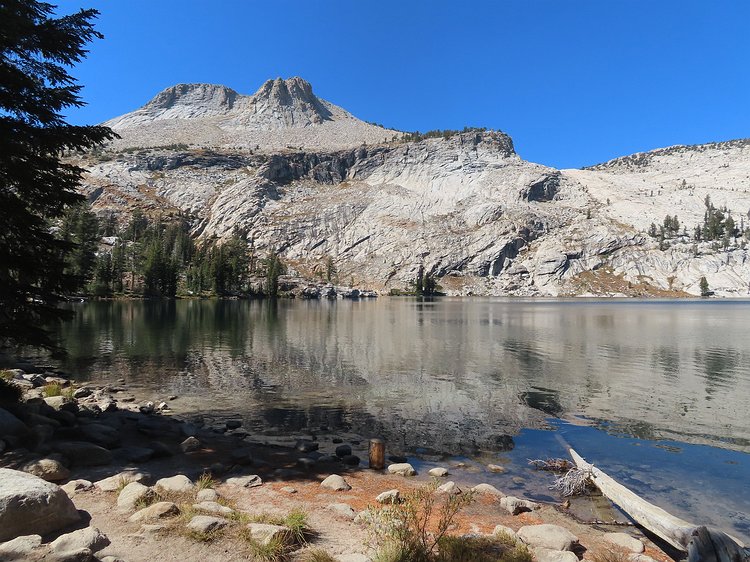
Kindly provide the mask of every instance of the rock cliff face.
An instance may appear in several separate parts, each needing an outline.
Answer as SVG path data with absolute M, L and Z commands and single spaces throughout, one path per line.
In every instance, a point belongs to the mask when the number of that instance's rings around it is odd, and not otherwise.
M 723 296 L 747 296 L 750 279 L 750 261 L 741 238 L 731 239 L 728 246 L 693 241 L 681 231 L 662 244 L 647 234 L 651 222 L 661 225 L 666 215 L 676 215 L 689 232 L 703 220 L 706 194 L 718 208 L 727 206 L 738 226 L 747 222 L 750 205 L 750 140 L 664 149 L 619 159 L 584 170 L 558 170 L 524 161 L 515 152 L 511 138 L 500 132 L 469 132 L 405 143 L 398 133 L 363 123 L 341 109 L 316 97 L 308 83 L 297 78 L 267 81 L 253 96 L 243 96 L 224 86 L 181 85 L 165 90 L 141 109 L 108 122 L 124 137 L 98 155 L 83 158 L 90 171 L 85 189 L 97 210 L 126 211 L 137 206 L 147 211 L 188 214 L 197 236 L 225 238 L 240 227 L 257 252 L 278 251 L 300 274 L 312 276 L 331 256 L 343 281 L 384 291 L 405 288 L 421 268 L 439 277 L 443 289 L 450 294 L 527 295 L 629 295 L 662 296 L 699 293 L 698 282 L 705 275 L 712 290 Z

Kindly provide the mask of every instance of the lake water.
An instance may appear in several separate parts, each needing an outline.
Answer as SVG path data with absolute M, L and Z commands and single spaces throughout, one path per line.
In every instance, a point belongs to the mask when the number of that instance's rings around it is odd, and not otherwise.
M 228 301 L 98 302 L 75 305 L 76 319 L 59 330 L 70 355 L 64 367 L 81 378 L 108 382 L 123 377 L 162 396 L 180 395 L 174 403 L 181 411 L 201 412 L 210 419 L 239 413 L 253 434 L 301 436 L 305 431 L 354 438 L 384 437 L 390 451 L 403 453 L 422 466 L 459 459 L 467 464 L 462 480 L 483 481 L 549 500 L 550 475 L 529 470 L 527 458 L 566 456 L 566 444 L 646 498 L 694 523 L 714 525 L 750 541 L 750 302 L 702 301 L 435 299 L 383 298 L 365 301 Z M 483 468 L 488 461 L 508 467 L 505 475 L 490 474 Z

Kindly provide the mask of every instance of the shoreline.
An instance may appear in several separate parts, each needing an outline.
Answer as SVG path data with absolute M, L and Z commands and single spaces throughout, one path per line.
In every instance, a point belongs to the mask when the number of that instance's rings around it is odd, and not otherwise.
M 227 419 L 224 428 L 201 426 L 199 419 L 171 415 L 168 403 L 154 404 L 136 388 L 130 388 L 121 383 L 116 386 L 75 386 L 77 398 L 56 397 L 42 398 L 41 381 L 35 378 L 36 386 L 26 384 L 25 399 L 30 401 L 16 410 L 18 414 L 38 426 L 45 413 L 68 422 L 61 423 L 34 447 L 24 447 L 21 441 L 1 455 L 3 466 L 17 469 L 36 458 L 47 457 L 57 461 L 69 472 L 60 484 L 83 479 L 93 483 L 129 470 L 149 473 L 151 481 L 183 473 L 195 483 L 203 474 L 211 474 L 220 495 L 236 506 L 265 506 L 265 510 L 301 508 L 308 514 L 313 530 L 322 537 L 312 546 L 330 551 L 336 556 L 359 555 L 368 561 L 373 552 L 367 545 L 367 531 L 346 514 L 342 516 L 332 505 L 344 503 L 355 513 L 377 504 L 375 498 L 379 493 L 396 488 L 403 494 L 430 482 L 426 475 L 407 477 L 366 469 L 366 458 L 356 465 L 354 459 L 343 459 L 348 444 L 302 438 L 292 447 L 260 441 L 243 429 L 240 419 Z M 553 523 L 572 530 L 582 546 L 590 552 L 601 547 L 605 535 L 601 527 L 581 524 L 561 504 L 530 502 L 531 510 L 521 509 L 518 515 L 511 515 L 517 504 L 492 486 L 479 487 L 488 491 L 457 517 L 452 534 L 477 533 L 490 536 L 498 524 L 516 531 L 523 525 Z M 126 523 L 126 515 L 114 515 L 115 496 L 94 485 L 89 490 L 73 491 L 71 497 L 78 508 L 91 513 L 90 524 L 108 535 L 113 544 L 102 552 L 118 556 L 127 552 L 141 552 L 132 542 L 148 544 L 149 530 L 128 528 L 128 533 L 122 533 L 117 524 L 118 518 Z M 63 445 L 72 439 L 80 440 L 108 451 L 108 462 L 87 463 L 79 456 L 67 457 Z M 646 553 L 652 560 L 669 560 L 665 553 L 633 527 L 616 525 L 607 528 L 615 531 L 628 530 L 646 544 Z M 332 474 L 341 475 L 352 488 L 345 492 L 331 492 L 320 487 L 321 481 Z M 260 476 L 263 485 L 246 489 L 227 485 L 227 479 L 251 475 Z M 441 485 L 454 480 L 458 488 L 468 492 L 469 486 L 448 468 L 446 476 L 438 478 Z M 226 538 L 214 543 L 202 544 L 201 548 L 220 549 L 233 539 Z M 181 536 L 170 538 L 179 542 L 178 547 L 192 552 L 189 540 Z M 66 394 L 70 380 L 45 381 L 59 383 Z M 148 559 L 124 555 L 127 562 Z M 343 543 L 334 537 L 340 534 L 351 539 Z M 186 439 L 199 441 L 186 449 Z M 332 528 L 336 531 L 330 539 L 325 538 Z M 640 562 L 650 560 L 641 555 Z

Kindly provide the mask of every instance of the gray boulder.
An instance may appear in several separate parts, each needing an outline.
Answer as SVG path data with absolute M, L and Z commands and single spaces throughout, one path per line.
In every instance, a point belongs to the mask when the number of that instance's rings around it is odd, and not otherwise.
M 139 522 L 150 521 L 175 516 L 179 514 L 180 512 L 179 508 L 172 502 L 157 502 L 138 511 L 129 517 L 129 522 Z
M 0 560 L 7 561 L 16 560 L 21 561 L 30 559 L 32 551 L 40 546 L 42 539 L 40 535 L 27 535 L 25 536 L 20 536 L 12 540 L 0 544 Z
M 23 535 L 36 534 L 45 535 L 78 522 L 81 518 L 68 495 L 59 487 L 36 476 L 15 470 L 0 468 L 0 542 Z
M 94 553 L 106 547 L 110 544 L 109 538 L 97 528 L 93 527 L 87 527 L 82 529 L 63 535 L 58 538 L 49 545 L 53 553 L 60 553 L 75 552 L 83 549 L 87 549 Z
M 185 475 L 178 474 L 172 477 L 159 479 L 155 484 L 154 487 L 157 491 L 171 492 L 180 493 L 191 492 L 195 487 L 194 483 Z
M 484 483 L 475 486 L 471 489 L 476 493 L 481 494 L 487 494 L 502 498 L 505 495 L 499 490 L 490 484 Z
M 258 523 L 251 523 L 246 526 L 253 540 L 265 545 L 269 544 L 273 541 L 278 541 L 282 544 L 290 545 L 293 541 L 293 536 L 290 529 L 284 526 Z
M 154 491 L 139 482 L 131 482 L 122 489 L 117 500 L 117 505 L 120 510 L 133 510 L 139 502 L 150 500 L 154 495 Z
M 222 505 L 215 501 L 203 501 L 199 503 L 193 504 L 193 509 L 200 512 L 209 513 L 215 515 L 227 516 L 233 513 L 233 510 L 230 508 Z
M 573 552 L 556 550 L 540 547 L 533 549 L 534 556 L 537 562 L 578 562 L 578 557 Z
M 7 436 L 26 437 L 29 433 L 29 428 L 20 420 L 14 415 L 8 411 L 0 407 L 0 435 Z
M 217 491 L 211 488 L 207 488 L 198 491 L 196 495 L 196 500 L 199 502 L 216 502 L 220 497 Z
M 262 485 L 262 479 L 257 475 L 249 475 L 245 476 L 228 478 L 225 483 L 232 486 L 250 488 L 260 486 Z
M 70 441 L 66 442 L 59 442 L 52 445 L 53 449 L 66 457 L 75 466 L 98 466 L 110 464 L 113 458 L 112 454 L 109 450 L 97 445 L 91 443 L 79 441 Z
M 521 527 L 517 533 L 518 538 L 533 548 L 543 548 L 560 551 L 571 551 L 574 545 L 578 542 L 578 538 L 565 528 L 552 524 L 541 524 L 537 525 L 530 525 Z
M 96 423 L 92 423 L 90 424 L 82 425 L 80 428 L 81 433 L 85 439 L 98 445 L 108 448 L 114 448 L 120 443 L 120 433 L 115 429 L 107 425 Z
M 350 505 L 343 503 L 334 503 L 328 505 L 326 509 L 332 512 L 337 516 L 343 519 L 354 520 L 356 516 L 356 512 Z
M 188 530 L 199 533 L 208 533 L 219 530 L 227 526 L 228 521 L 224 519 L 210 516 L 199 515 L 193 517 L 187 526 Z
M 130 470 L 126 470 L 115 475 L 105 478 L 94 483 L 95 486 L 101 490 L 107 492 L 113 492 L 132 482 L 144 483 L 150 480 L 150 474 L 138 471 Z
M 411 464 L 407 463 L 396 463 L 388 466 L 387 469 L 390 474 L 395 474 L 405 476 L 413 476 L 417 474 L 415 470 Z
M 385 504 L 394 504 L 399 503 L 400 499 L 400 493 L 398 489 L 393 489 L 381 493 L 375 498 L 378 503 Z
M 428 472 L 429 475 L 435 477 L 444 477 L 449 475 L 449 471 L 446 468 L 442 467 L 437 467 L 430 469 Z
M 511 496 L 506 496 L 499 499 L 500 506 L 513 515 L 517 515 L 524 512 L 528 512 L 539 509 L 540 505 L 535 502 Z
M 604 539 L 610 543 L 623 548 L 637 554 L 643 553 L 645 549 L 643 542 L 636 538 L 626 533 L 619 532 L 617 533 L 609 533 L 604 536 Z
M 351 489 L 351 486 L 345 481 L 343 477 L 335 474 L 329 476 L 321 482 L 320 487 L 336 491 L 347 491 Z
M 30 461 L 22 466 L 20 470 L 39 477 L 47 481 L 55 482 L 67 479 L 70 475 L 70 471 L 56 459 L 45 458 L 34 461 Z

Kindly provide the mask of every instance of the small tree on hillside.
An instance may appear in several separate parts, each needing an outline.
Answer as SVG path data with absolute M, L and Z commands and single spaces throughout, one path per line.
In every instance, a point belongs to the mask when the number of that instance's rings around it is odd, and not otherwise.
M 706 278 L 705 276 L 702 276 L 699 282 L 699 286 L 701 294 L 702 297 L 706 297 L 710 296 L 711 292 Z

